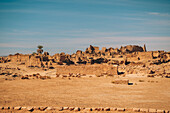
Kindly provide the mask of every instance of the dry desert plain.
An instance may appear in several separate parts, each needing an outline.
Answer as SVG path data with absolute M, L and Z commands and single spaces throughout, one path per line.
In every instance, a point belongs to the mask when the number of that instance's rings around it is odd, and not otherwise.
M 128 45 L 119 49 L 110 48 L 108 49 L 104 47 L 100 51 L 98 47 L 90 46 L 84 53 L 80 50 L 70 55 L 63 53 L 58 53 L 52 56 L 47 52 L 42 53 L 43 49 L 38 49 L 37 53 L 29 54 L 20 54 L 10 55 L 6 57 L 1 57 L 0 62 L 0 112 L 5 113 L 18 112 L 22 113 L 29 112 L 46 112 L 55 113 L 60 112 L 64 113 L 73 112 L 80 112 L 84 113 L 89 112 L 103 112 L 101 113 L 111 112 L 116 113 L 121 112 L 122 108 L 124 113 L 132 113 L 139 108 L 141 112 L 148 111 L 154 113 L 167 113 L 170 108 L 170 52 L 160 51 L 147 51 L 144 44 L 144 47 Z M 70 111 L 71 108 L 74 111 Z M 92 108 L 92 111 L 88 110 Z M 117 108 L 117 110 L 113 109 Z
M 1 75 L 0 82 L 0 106 L 32 106 L 36 107 L 41 106 L 54 106 L 85 107 L 93 107 L 91 108 L 100 107 L 111 107 L 134 108 L 148 108 L 163 109 L 170 110 L 170 79 L 166 78 L 150 78 L 136 74 L 130 74 L 124 77 L 122 76 L 108 77 L 104 77 L 88 76 L 79 78 L 75 77 L 67 78 L 55 77 L 55 69 L 47 71 L 43 71 L 39 69 L 27 69 L 26 74 L 40 73 L 42 75 L 47 75 L 52 76 L 51 79 L 44 79 L 46 80 L 38 79 L 25 79 L 23 80 L 19 78 L 9 78 Z M 111 80 L 118 78 L 118 77 L 122 79 L 129 79 L 130 83 L 133 83 L 133 85 L 117 84 L 113 84 Z M 21 70 L 26 70 L 26 67 L 20 66 Z M 1 66 L 10 65 L 8 64 L 1 64 Z M 10 80 L 5 80 L 6 77 Z M 33 112 L 38 112 L 37 110 Z M 22 112 L 24 111 L 19 111 Z

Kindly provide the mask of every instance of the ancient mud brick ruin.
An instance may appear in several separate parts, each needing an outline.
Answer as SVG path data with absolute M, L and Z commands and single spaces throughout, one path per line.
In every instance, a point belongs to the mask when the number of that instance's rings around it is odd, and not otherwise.
M 117 66 L 109 65 L 102 65 L 96 64 L 98 65 L 81 65 L 65 66 L 57 66 L 56 71 L 57 69 L 56 73 L 62 74 L 77 73 L 92 75 L 95 75 L 105 73 L 115 75 L 119 74 L 118 73 L 118 68 Z
M 3 63 L 9 62 L 18 64 L 19 65 L 25 65 L 28 67 L 34 67 L 41 68 L 45 70 L 51 69 L 55 68 L 59 74 L 77 73 L 84 74 L 100 74 L 105 73 L 114 75 L 122 73 L 129 74 L 135 74 L 139 73 L 148 74 L 155 74 L 160 75 L 163 73 L 167 73 L 164 75 L 170 75 L 170 72 L 168 71 L 169 65 L 164 65 L 164 63 L 168 63 L 170 60 L 170 52 L 160 51 L 148 51 L 146 50 L 146 46 L 143 47 L 135 45 L 128 45 L 123 47 L 122 45 L 120 49 L 111 47 L 109 48 L 103 47 L 101 50 L 97 47 L 90 45 L 91 46 L 84 51 L 78 50 L 77 51 L 77 52 L 72 54 L 58 53 L 52 56 L 50 56 L 48 52 L 41 53 L 44 51 L 39 52 L 37 49 L 38 52 L 33 54 L 27 54 L 23 55 L 18 53 L 14 55 L 10 55 L 7 57 L 2 57 L 0 58 L 0 62 Z M 164 67 L 162 68 L 158 67 L 155 65 L 159 65 Z

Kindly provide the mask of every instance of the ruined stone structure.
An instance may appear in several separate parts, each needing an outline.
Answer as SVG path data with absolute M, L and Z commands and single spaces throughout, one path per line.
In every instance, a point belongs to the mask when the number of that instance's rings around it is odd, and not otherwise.
M 103 113 L 108 112 L 114 112 L 112 113 L 119 112 L 133 112 L 150 113 L 169 113 L 169 110 L 165 110 L 149 108 L 150 109 L 146 108 L 125 108 L 109 107 L 88 107 L 90 108 L 86 107 L 87 108 L 83 107 L 62 107 L 56 106 L 58 107 L 46 106 L 42 106 L 38 107 L 36 106 L 32 107 L 20 106 L 16 106 L 10 107 L 12 106 L 6 107 L 6 106 L 4 107 L 0 107 L 0 111 L 5 112 L 21 112 L 21 111 L 25 112 L 29 111 L 30 112 L 40 112 L 40 113 L 45 111 L 46 112 L 57 112 L 62 111 L 73 112 L 77 112 L 81 111 L 86 112 L 102 112 L 100 113 L 105 112 Z
M 72 73 L 76 74 L 74 73 L 84 74 L 93 75 L 104 74 L 106 73 L 112 75 L 117 75 L 118 73 L 118 67 L 113 65 L 102 65 L 96 64 L 98 65 L 80 65 L 64 66 L 57 66 L 56 69 L 57 70 L 56 73 L 61 74 L 67 74 Z
M 148 65 L 156 65 L 169 62 L 170 60 L 170 52 L 158 51 L 148 51 L 146 50 L 146 46 L 142 47 L 135 45 L 129 45 L 119 48 L 121 49 L 115 48 L 115 49 L 111 47 L 109 48 L 103 47 L 100 51 L 99 47 L 97 47 L 90 45 L 91 46 L 84 51 L 79 50 L 75 51 L 77 52 L 72 54 L 58 53 L 52 56 L 50 56 L 48 52 L 44 52 L 44 54 L 38 53 L 31 54 L 27 54 L 23 55 L 18 53 L 14 55 L 10 55 L 7 57 L 2 57 L 0 58 L 0 62 L 3 63 L 9 62 L 16 63 L 20 65 L 25 65 L 28 67 L 36 67 L 41 68 L 46 70 L 56 68 L 58 73 L 63 73 L 61 74 L 69 73 L 73 73 L 92 74 L 99 74 L 106 73 L 114 75 L 115 74 L 119 74 L 117 68 L 118 67 L 112 67 L 115 65 L 124 68 L 123 72 L 127 74 L 142 73 L 148 73 L 149 75 L 150 69 L 145 67 Z M 141 68 L 136 68 L 135 70 L 135 66 L 141 66 Z

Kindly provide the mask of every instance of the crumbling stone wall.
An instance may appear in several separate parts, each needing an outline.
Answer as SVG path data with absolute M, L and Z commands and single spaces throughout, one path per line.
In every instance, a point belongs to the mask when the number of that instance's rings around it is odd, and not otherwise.
M 29 61 L 30 55 L 16 54 L 14 55 L 10 55 L 9 54 L 8 59 L 12 62 L 25 63 Z
M 118 73 L 118 66 L 110 65 L 97 64 L 95 65 L 74 65 L 66 66 L 68 65 L 61 66 L 57 66 L 56 69 L 56 73 L 61 74 L 77 73 L 84 74 L 92 75 L 96 75 L 104 73 L 115 75 L 119 74 Z
M 153 59 L 153 52 L 151 51 L 147 52 L 139 52 L 138 55 L 141 61 L 142 60 L 148 60 Z
M 0 63 L 5 63 L 10 61 L 14 63 L 20 64 L 24 64 L 28 66 L 29 67 L 36 67 L 51 68 L 55 66 L 56 65 L 78 65 L 82 64 L 87 65 L 105 64 L 107 63 L 109 65 L 127 65 L 135 63 L 142 62 L 147 65 L 156 64 L 166 63 L 170 61 L 170 54 L 169 52 L 159 51 L 152 51 L 146 52 L 146 48 L 144 44 L 144 47 L 143 47 L 135 45 L 129 45 L 119 48 L 121 49 L 115 48 L 115 49 L 111 47 L 107 49 L 106 47 L 103 47 L 102 50 L 99 50 L 99 47 L 94 46 L 90 45 L 91 46 L 84 51 L 84 52 L 80 50 L 77 50 L 77 52 L 72 54 L 58 53 L 52 56 L 50 56 L 48 52 L 44 52 L 44 54 L 25 54 L 27 55 L 16 53 L 18 54 L 12 55 L 10 55 L 6 58 L 1 56 Z
M 47 56 L 39 55 L 28 55 L 30 54 L 26 55 L 20 54 L 16 54 L 14 55 L 9 55 L 8 58 L 10 61 L 10 62 L 20 64 L 25 65 L 29 67 L 43 67 L 44 64 L 49 61 L 49 58 L 50 56 L 45 55 Z

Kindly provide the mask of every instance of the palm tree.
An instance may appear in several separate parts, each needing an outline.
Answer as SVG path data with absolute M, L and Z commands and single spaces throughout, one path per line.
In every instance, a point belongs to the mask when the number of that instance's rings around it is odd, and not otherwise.
M 38 47 L 37 52 L 38 53 L 42 54 L 43 52 L 43 48 L 42 50 L 43 46 L 41 45 L 36 46 Z

